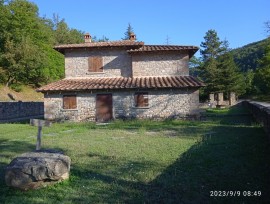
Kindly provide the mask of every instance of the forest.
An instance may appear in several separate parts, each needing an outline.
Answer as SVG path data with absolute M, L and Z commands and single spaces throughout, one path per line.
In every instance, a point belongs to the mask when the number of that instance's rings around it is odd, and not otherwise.
M 216 30 L 211 29 L 206 32 L 203 43 L 199 46 L 201 47 L 200 51 L 201 57 L 197 58 L 193 57 L 190 63 L 190 74 L 198 77 L 205 82 L 207 86 L 201 90 L 201 98 L 206 98 L 210 92 L 211 93 L 223 92 L 227 94 L 230 92 L 235 92 L 238 96 L 248 98 L 269 96 L 270 90 L 270 41 L 269 37 L 261 41 L 252 43 L 236 49 L 230 49 L 228 40 L 221 41 L 219 38 Z M 268 25 L 268 22 L 264 24 Z M 268 31 L 270 30 L 267 26 Z
M 54 45 L 66 43 L 78 43 L 82 42 L 83 32 L 78 30 L 69 28 L 64 19 L 61 19 L 56 13 L 52 19 L 43 17 L 39 17 L 38 8 L 36 5 L 25 0 L 14 0 L 10 1 L 0 0 L 0 79 L 0 83 L 4 84 L 7 86 L 18 88 L 22 84 L 26 84 L 35 87 L 45 84 L 63 77 L 64 73 L 64 56 L 53 49 Z
M 53 46 L 60 44 L 77 43 L 83 42 L 84 31 L 77 30 L 68 26 L 64 19 L 55 14 L 50 18 L 39 16 L 39 10 L 37 5 L 26 0 L 0 0 L 0 84 L 14 89 L 20 92 L 20 85 L 26 85 L 35 88 L 64 77 L 64 59 L 63 55 L 53 49 Z M 190 73 L 198 77 L 205 82 L 207 86 L 201 90 L 201 95 L 205 97 L 208 93 L 223 92 L 228 93 L 234 91 L 237 95 L 246 97 L 269 94 L 270 92 L 270 40 L 266 37 L 264 41 L 255 42 L 240 48 L 234 49 L 229 49 L 229 42 L 220 40 L 216 31 L 210 28 L 206 33 L 200 49 L 201 58 L 192 57 L 190 65 Z M 100 39 L 94 36 L 93 41 L 108 41 L 109 39 L 104 36 Z M 126 34 L 133 29 L 129 23 Z M 269 34 L 269 22 L 264 23 Z

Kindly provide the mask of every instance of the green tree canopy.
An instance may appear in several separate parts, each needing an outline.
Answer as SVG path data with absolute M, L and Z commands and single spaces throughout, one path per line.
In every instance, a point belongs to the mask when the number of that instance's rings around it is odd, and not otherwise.
M 33 84 L 35 87 L 63 77 L 64 75 L 64 59 L 63 55 L 53 49 L 53 46 L 57 44 L 74 43 L 79 43 L 83 42 L 83 32 L 78 30 L 69 28 L 64 19 L 60 19 L 58 15 L 54 15 L 53 19 L 42 18 L 38 16 L 38 6 L 26 0 L 0 0 L 0 82 L 9 85 L 13 83 Z
M 211 29 L 207 31 L 205 37 L 204 35 L 204 40 L 201 44 L 202 49 L 200 51 L 202 58 L 203 65 L 201 66 L 200 67 L 199 77 L 205 82 L 207 86 L 204 89 L 205 94 L 213 93 L 217 92 L 221 89 L 219 86 L 218 78 L 219 74 L 217 58 L 219 56 L 223 53 L 222 42 L 219 38 L 216 31 Z
M 218 58 L 218 66 L 219 72 L 220 72 L 218 77 L 219 91 L 221 91 L 225 93 L 235 92 L 239 95 L 241 95 L 245 93 L 245 86 L 246 88 L 244 77 L 242 73 L 239 70 L 237 66 L 234 61 L 232 54 L 230 52 L 226 52 Z
M 124 38 L 121 39 L 123 40 L 129 40 L 130 36 L 130 34 L 134 33 L 134 31 L 130 23 L 128 23 L 128 26 L 126 32 L 124 34 Z
M 270 38 L 268 38 L 264 56 L 260 62 L 260 67 L 256 72 L 254 81 L 257 87 L 261 93 L 266 94 L 270 94 Z
M 245 93 L 245 87 L 244 78 L 238 69 L 238 68 L 234 61 L 233 56 L 229 53 L 230 49 L 229 48 L 229 44 L 227 40 L 221 41 L 218 36 L 216 30 L 208 30 L 204 38 L 205 41 L 201 43 L 201 47 L 202 63 L 199 70 L 199 77 L 206 83 L 206 87 L 202 91 L 207 95 L 210 93 L 224 92 L 227 93 L 231 92 L 235 92 L 239 95 Z

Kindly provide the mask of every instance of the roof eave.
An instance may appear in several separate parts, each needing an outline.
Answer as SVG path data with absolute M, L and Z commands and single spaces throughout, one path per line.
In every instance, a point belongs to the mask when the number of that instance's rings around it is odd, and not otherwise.
M 205 86 L 204 83 L 203 85 L 193 86 L 174 87 L 154 87 L 150 88 L 144 87 L 138 87 L 120 88 L 112 88 L 92 89 L 73 89 L 69 90 L 65 89 L 43 90 L 39 90 L 37 89 L 36 91 L 41 93 L 45 93 L 62 92 L 77 92 L 92 91 L 96 91 L 109 90 L 113 91 L 126 90 L 139 90 L 137 89 L 146 90 L 150 90 L 173 89 L 184 89 L 189 88 L 194 89 L 198 89 Z
M 190 59 L 199 49 L 200 48 L 192 48 L 194 49 L 190 49 L 174 50 L 131 50 L 127 51 L 128 53 L 132 55 L 133 54 L 139 54 L 148 53 L 152 53 L 163 52 L 161 53 L 168 52 L 166 53 L 171 52 L 169 53 L 176 52 L 180 53 L 187 52 L 188 52 L 189 56 Z

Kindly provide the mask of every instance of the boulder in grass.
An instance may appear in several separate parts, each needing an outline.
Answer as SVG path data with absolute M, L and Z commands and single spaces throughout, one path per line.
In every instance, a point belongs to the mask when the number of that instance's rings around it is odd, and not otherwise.
M 71 161 L 69 157 L 60 153 L 40 152 L 28 152 L 30 153 L 25 153 L 19 156 L 12 160 L 10 164 L 6 168 L 5 177 L 5 181 L 8 186 L 14 187 L 22 190 L 26 190 L 35 189 L 47 186 L 69 178 L 69 174 Z

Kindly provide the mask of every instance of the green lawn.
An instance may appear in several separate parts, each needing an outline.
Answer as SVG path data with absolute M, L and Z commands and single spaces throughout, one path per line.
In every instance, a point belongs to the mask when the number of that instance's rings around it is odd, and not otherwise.
M 35 144 L 37 128 L 24 124 L 0 124 L 0 203 L 134 203 L 251 203 L 270 202 L 270 181 L 270 173 L 269 169 L 270 161 L 270 150 L 267 138 L 260 126 L 240 123 L 230 123 L 221 119 L 217 121 L 207 122 L 174 121 L 169 120 L 161 122 L 147 121 L 116 121 L 109 125 L 96 125 L 92 123 L 78 124 L 65 123 L 61 124 L 54 124 L 49 128 L 44 128 L 42 143 L 43 148 L 58 149 L 63 150 L 72 160 L 70 180 L 58 184 L 47 188 L 33 191 L 23 192 L 6 187 L 4 181 L 4 168 L 16 155 L 35 149 Z M 254 198 L 241 195 L 240 197 L 210 197 L 210 191 L 261 191 L 263 196 Z

